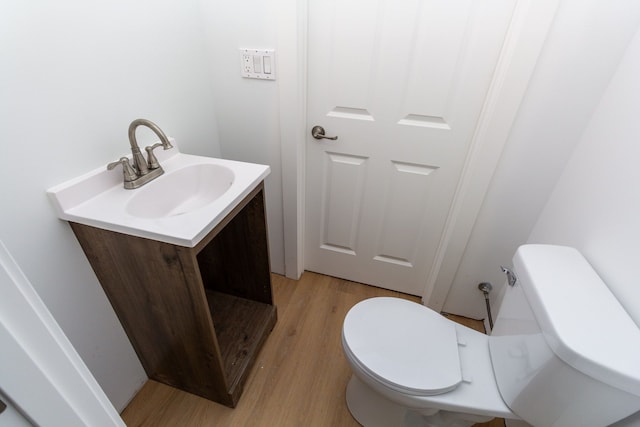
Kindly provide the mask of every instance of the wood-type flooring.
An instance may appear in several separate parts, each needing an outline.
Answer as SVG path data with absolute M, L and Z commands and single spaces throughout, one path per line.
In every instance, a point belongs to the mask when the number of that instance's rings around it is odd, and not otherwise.
M 415 297 L 310 272 L 305 272 L 299 281 L 273 274 L 273 292 L 279 320 L 260 353 L 251 373 L 237 407 L 233 409 L 153 381 L 148 381 L 121 415 L 128 427 L 159 426 L 212 427 L 355 427 L 360 426 L 350 415 L 345 403 L 345 388 L 351 373 L 341 347 L 341 331 L 343 319 L 350 308 L 363 299 L 378 296 L 391 296 L 420 301 Z M 482 322 L 448 315 L 451 319 L 484 332 Z M 475 426 L 497 427 L 505 425 L 501 419 Z

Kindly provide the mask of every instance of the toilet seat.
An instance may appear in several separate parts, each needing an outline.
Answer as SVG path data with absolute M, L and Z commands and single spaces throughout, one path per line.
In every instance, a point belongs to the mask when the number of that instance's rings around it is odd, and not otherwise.
M 365 300 L 355 305 L 348 313 L 344 322 L 342 339 L 345 350 L 352 359 L 366 372 L 390 388 L 409 395 L 426 396 L 446 393 L 456 388 L 462 381 L 456 329 L 452 322 L 425 306 L 398 298 L 381 297 Z

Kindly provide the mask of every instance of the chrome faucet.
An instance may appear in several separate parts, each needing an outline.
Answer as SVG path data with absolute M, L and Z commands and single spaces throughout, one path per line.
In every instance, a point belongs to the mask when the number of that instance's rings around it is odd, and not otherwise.
M 128 134 L 129 140 L 133 157 L 133 166 L 127 157 L 123 157 L 118 160 L 107 165 L 107 169 L 111 170 L 121 163 L 123 168 L 124 184 L 124 189 L 133 189 L 138 188 L 163 174 L 164 172 L 153 152 L 154 149 L 161 146 L 166 150 L 173 147 L 164 133 L 157 125 L 150 121 L 145 119 L 136 119 L 129 125 Z M 157 135 L 161 142 L 145 147 L 147 154 L 146 161 L 138 145 L 135 135 L 137 127 L 142 125 L 149 128 Z

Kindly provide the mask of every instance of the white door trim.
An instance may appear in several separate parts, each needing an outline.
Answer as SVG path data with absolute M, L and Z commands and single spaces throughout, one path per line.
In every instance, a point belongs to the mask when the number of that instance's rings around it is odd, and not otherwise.
M 6 248 L 0 240 L 0 348 L 0 386 L 3 392 L 24 415 L 37 425 L 94 426 L 126 426 L 102 390 Z
M 560 0 L 518 0 L 510 29 L 510 36 L 506 41 L 465 164 L 439 246 L 432 272 L 425 285 L 423 303 L 438 311 L 442 308 L 461 259 L 478 213 L 507 139 L 512 125 L 550 27 Z M 298 278 L 304 269 L 304 176 L 306 129 L 307 37 L 307 0 L 286 0 L 278 3 L 278 36 L 279 100 L 283 189 L 285 268 L 287 277 Z
M 285 275 L 290 278 L 298 279 L 304 270 L 304 221 L 305 181 L 304 168 L 306 156 L 305 134 L 306 130 L 306 94 L 307 78 L 306 63 L 307 41 L 307 0 L 282 0 L 277 3 L 277 44 L 279 52 L 277 56 L 279 108 L 280 124 L 283 204 Z
M 504 46 L 478 123 L 438 249 L 422 300 L 424 304 L 437 311 L 441 310 L 444 304 L 479 212 L 521 103 L 555 15 L 560 0 L 518 0 Z

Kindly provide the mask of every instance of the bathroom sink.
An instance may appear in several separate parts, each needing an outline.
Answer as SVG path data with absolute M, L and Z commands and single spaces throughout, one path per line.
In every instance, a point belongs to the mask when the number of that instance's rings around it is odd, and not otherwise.
M 174 148 L 157 154 L 165 173 L 158 178 L 137 189 L 124 189 L 122 172 L 115 170 L 107 171 L 104 166 L 52 188 L 47 191 L 60 219 L 131 235 L 192 248 L 217 225 L 249 194 L 259 185 L 270 172 L 269 166 L 209 157 L 190 155 L 180 152 L 173 139 Z
M 200 163 L 181 168 L 168 173 L 135 191 L 135 195 L 130 199 L 126 207 L 126 212 L 133 216 L 143 218 L 159 218 L 175 216 L 189 213 L 202 208 L 215 201 L 230 189 L 234 180 L 234 173 L 229 167 L 216 164 Z

